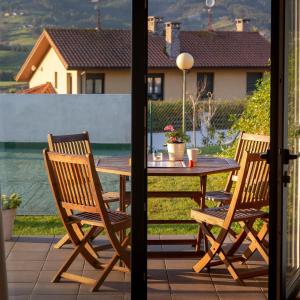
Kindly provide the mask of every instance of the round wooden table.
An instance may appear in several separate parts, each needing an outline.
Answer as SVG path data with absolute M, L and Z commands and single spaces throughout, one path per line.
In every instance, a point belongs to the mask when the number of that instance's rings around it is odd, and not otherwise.
M 186 176 L 199 177 L 200 181 L 200 188 L 196 191 L 148 191 L 148 198 L 189 198 L 194 200 L 200 208 L 204 208 L 205 204 L 206 184 L 208 175 L 233 171 L 239 169 L 239 165 L 235 160 L 224 158 L 208 156 L 199 156 L 196 166 L 189 168 L 187 158 L 182 162 L 168 162 L 165 155 L 162 162 L 153 162 L 149 155 L 148 162 L 148 166 L 147 170 L 148 176 Z M 96 159 L 96 170 L 101 173 L 120 175 L 120 210 L 125 212 L 126 177 L 131 176 L 130 157 L 104 157 L 106 158 Z M 161 244 L 176 245 L 191 244 L 196 245 L 195 251 L 175 251 L 169 252 L 163 251 L 152 251 L 147 253 L 150 258 L 157 258 L 198 257 L 202 255 L 200 248 L 201 235 L 199 231 L 198 239 L 171 239 L 149 240 L 148 245 L 163 245 Z M 194 220 L 148 220 L 148 224 L 188 224 L 195 223 Z

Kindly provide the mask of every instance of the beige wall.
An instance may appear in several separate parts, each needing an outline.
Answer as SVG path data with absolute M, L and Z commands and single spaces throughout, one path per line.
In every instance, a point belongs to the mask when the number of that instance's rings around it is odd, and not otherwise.
M 240 99 L 246 97 L 247 72 L 265 72 L 261 69 L 254 70 L 240 69 L 226 69 L 228 70 L 220 69 L 212 70 L 198 69 L 194 69 L 187 74 L 187 94 L 195 95 L 197 91 L 197 72 L 214 72 L 214 99 Z M 164 73 L 164 96 L 165 100 L 179 100 L 182 96 L 182 72 L 178 70 L 174 69 L 165 69 L 163 70 L 149 70 L 149 73 Z
M 104 90 L 105 94 L 130 94 L 131 92 L 131 73 L 129 69 L 119 70 L 99 69 L 97 70 L 87 70 L 86 72 L 82 72 L 82 80 L 85 81 L 86 76 L 85 78 L 86 73 L 101 73 L 105 74 L 104 79 Z M 85 93 L 85 85 L 83 85 L 82 93 Z M 78 72 L 78 73 L 80 77 L 80 72 Z M 80 89 L 79 92 L 80 94 Z
M 43 84 L 47 82 L 51 82 L 54 88 L 54 82 L 55 72 L 59 73 L 58 74 L 58 85 L 56 90 L 58 94 L 67 94 L 67 73 L 72 73 L 72 86 L 73 94 L 77 94 L 78 84 L 77 71 L 72 71 L 66 70 L 64 66 L 59 58 L 53 49 L 51 48 L 33 75 L 29 83 L 29 88 L 34 87 Z

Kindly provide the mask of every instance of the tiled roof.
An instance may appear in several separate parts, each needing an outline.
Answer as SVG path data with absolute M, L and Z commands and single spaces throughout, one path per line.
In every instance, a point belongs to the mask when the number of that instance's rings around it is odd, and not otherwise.
M 24 90 L 18 92 L 18 94 L 56 94 L 56 92 L 54 88 L 50 82 L 47 82 L 47 83 L 37 86 Z
M 181 47 L 180 52 L 188 52 L 193 55 L 195 62 L 195 67 L 208 68 L 219 68 L 226 67 L 235 68 L 249 67 L 247 68 L 266 67 L 270 57 L 270 43 L 257 32 L 211 31 L 180 31 L 180 43 Z M 88 68 L 127 68 L 131 66 L 131 31 L 127 30 L 106 30 L 84 29 L 52 29 L 45 29 L 49 36 L 64 60 L 69 69 Z M 165 52 L 165 37 L 154 35 L 150 32 L 149 37 L 149 46 L 148 63 L 149 67 L 157 68 L 164 67 L 176 67 L 175 61 L 170 59 Z

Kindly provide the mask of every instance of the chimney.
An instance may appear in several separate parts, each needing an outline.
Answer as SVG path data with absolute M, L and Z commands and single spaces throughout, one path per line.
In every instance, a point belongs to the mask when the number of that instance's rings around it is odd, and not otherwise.
M 166 48 L 166 52 L 168 56 L 172 59 L 176 59 L 177 57 L 180 53 L 180 42 L 179 35 L 180 31 L 181 23 L 175 22 L 168 22 L 166 23 L 165 24 L 165 28 Z
M 163 35 L 164 28 L 163 17 L 148 16 L 148 32 L 150 32 L 157 35 Z
M 239 32 L 250 31 L 250 19 L 242 18 L 240 18 L 235 20 L 236 26 L 236 31 Z

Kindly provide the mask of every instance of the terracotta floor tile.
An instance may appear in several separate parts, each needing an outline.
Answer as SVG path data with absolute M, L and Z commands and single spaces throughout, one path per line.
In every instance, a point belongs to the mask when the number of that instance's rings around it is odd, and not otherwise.
M 75 300 L 77 299 L 77 295 L 70 295 L 58 294 L 52 295 L 54 294 L 47 295 L 43 295 L 45 294 L 39 295 L 35 294 L 31 296 L 30 300 L 63 300 Z
M 198 300 L 202 299 L 209 300 L 219 300 L 219 297 L 213 292 L 200 292 L 196 293 L 178 293 L 172 294 L 172 300 Z
M 78 295 L 77 300 L 123 300 L 124 298 L 124 294 L 122 293 L 116 293 L 118 294 L 112 293 L 106 293 L 108 294 L 101 293 L 101 295 L 98 294 L 94 295 Z
M 12 296 L 27 296 L 31 295 L 32 291 L 34 287 L 35 283 L 8 283 L 8 287 L 9 295 Z
M 77 295 L 79 289 L 79 285 L 78 283 L 68 282 L 50 283 L 46 282 L 38 282 L 34 288 L 33 290 L 33 294 L 42 295 L 66 295 L 64 294 L 73 295 Z
M 266 300 L 266 299 L 263 293 L 251 293 L 245 292 L 241 293 L 237 292 L 232 292 L 228 293 L 219 293 L 219 296 L 220 300 L 232 300 L 237 299 L 242 300 Z
M 18 251 L 12 250 L 7 258 L 7 261 L 25 261 L 23 260 L 30 261 L 43 261 L 45 260 L 47 256 L 47 252 L 45 251 Z
M 7 279 L 9 283 L 34 283 L 36 282 L 39 275 L 39 271 L 27 271 L 20 270 L 16 271 L 8 271 L 7 274 Z
M 57 249 L 51 248 L 49 252 L 47 254 L 47 260 L 60 260 L 64 261 L 69 258 L 72 253 L 72 249 Z M 77 255 L 79 256 L 75 259 L 78 260 L 83 260 L 83 258 L 81 255 Z
M 44 261 L 7 261 L 7 262 L 6 266 L 8 271 L 40 271 L 44 263 Z
M 53 270 L 54 271 L 58 271 L 62 265 L 63 265 L 64 261 L 58 260 L 46 260 L 44 265 L 43 266 L 42 270 L 46 270 L 49 271 Z M 76 270 L 81 270 L 83 269 L 84 261 L 82 260 L 75 260 L 70 267 L 69 271 Z
M 154 293 L 148 292 L 147 297 L 148 300 L 172 300 L 172 295 L 171 297 L 170 293 Z
M 9 296 L 9 300 L 30 300 L 30 297 L 32 296 L 28 295 L 20 295 L 18 296 Z

